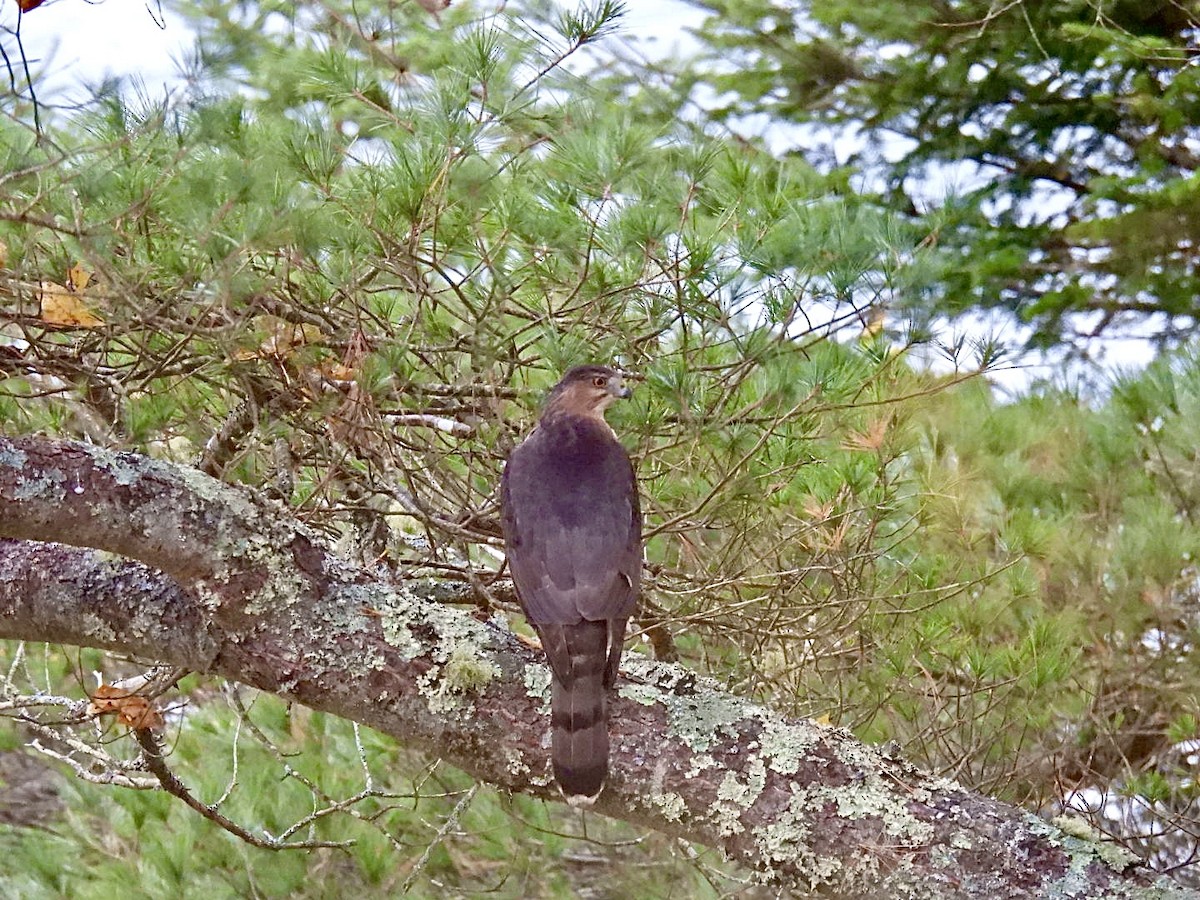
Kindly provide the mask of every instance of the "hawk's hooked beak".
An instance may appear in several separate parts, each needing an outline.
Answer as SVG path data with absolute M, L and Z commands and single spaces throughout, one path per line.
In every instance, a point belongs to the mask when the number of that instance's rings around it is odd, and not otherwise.
M 632 395 L 632 389 L 625 384 L 623 380 L 618 379 L 610 381 L 609 390 L 612 395 L 620 399 L 629 399 Z

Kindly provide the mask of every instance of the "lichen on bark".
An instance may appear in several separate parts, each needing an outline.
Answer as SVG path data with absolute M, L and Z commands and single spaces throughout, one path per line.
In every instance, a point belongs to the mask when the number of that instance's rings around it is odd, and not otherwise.
M 0 637 L 53 641 L 116 649 L 228 677 L 378 729 L 508 790 L 556 799 L 547 767 L 546 667 L 542 655 L 518 640 L 499 620 L 478 621 L 465 611 L 439 601 L 452 588 L 430 589 L 427 581 L 396 584 L 348 563 L 281 508 L 177 466 L 63 441 L 0 437 L 0 539 L 0 574 Z M 680 666 L 659 664 L 632 653 L 612 701 L 612 774 L 595 810 L 719 848 L 768 879 L 814 895 L 871 898 L 1079 897 L 1182 898 L 1187 894 L 1074 833 L 925 773 L 837 728 L 786 718 L 726 693 Z M 53 541 L 70 541 L 96 550 L 67 547 Z

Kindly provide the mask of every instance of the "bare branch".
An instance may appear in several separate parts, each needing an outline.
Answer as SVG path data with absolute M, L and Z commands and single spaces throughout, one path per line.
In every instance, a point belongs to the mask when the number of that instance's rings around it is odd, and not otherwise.
M 446 433 L 463 436 L 472 434 L 474 430 L 470 425 L 447 417 L 427 414 L 385 414 L 385 419 L 395 425 L 433 428 Z
M 143 758 L 147 767 L 164 790 L 179 799 L 202 816 L 245 842 L 261 849 L 276 850 L 330 848 L 345 848 L 354 842 L 318 841 L 302 841 L 292 842 L 282 841 L 269 835 L 263 838 L 256 835 L 219 813 L 215 805 L 211 806 L 201 803 L 174 774 L 166 764 L 159 739 L 151 729 L 133 729 L 134 738 L 143 751 Z
M 0 535 L 21 539 L 0 542 L 0 636 L 117 649 L 228 677 L 377 729 L 505 789 L 552 798 L 545 748 L 547 671 L 539 655 L 518 642 L 502 621 L 481 622 L 458 608 L 425 600 L 437 587 L 421 580 L 391 586 L 347 564 L 283 510 L 185 468 L 71 442 L 32 438 L 0 438 Z M 768 878 L 815 896 L 874 898 L 1042 897 L 1057 894 L 1096 897 L 1185 897 L 1186 893 L 1144 872 L 1113 848 L 1070 835 L 1050 823 L 919 770 L 887 752 L 861 744 L 848 731 L 788 718 L 722 692 L 686 670 L 632 655 L 612 706 L 612 776 L 597 811 L 718 848 Z M 101 553 L 44 542 L 57 539 L 96 547 Z M 142 562 L 113 561 L 114 551 Z
M 478 783 L 466 791 L 463 796 L 455 806 L 404 880 L 398 892 L 401 896 L 407 895 L 416 879 L 428 863 L 430 857 L 434 851 L 457 826 L 460 818 L 473 800 L 478 790 Z

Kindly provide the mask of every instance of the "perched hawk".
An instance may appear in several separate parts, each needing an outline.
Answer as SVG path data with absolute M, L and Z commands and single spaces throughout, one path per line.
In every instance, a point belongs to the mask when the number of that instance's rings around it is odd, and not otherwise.
M 535 431 L 513 451 L 504 471 L 501 496 L 507 557 L 522 608 L 541 639 L 552 670 L 552 759 L 555 778 L 571 805 L 590 805 L 602 790 L 608 769 L 607 699 L 617 674 L 626 625 L 637 604 L 642 557 L 639 501 L 632 463 L 603 416 L 610 402 L 631 395 L 619 374 L 608 367 L 591 365 L 572 368 L 550 392 Z

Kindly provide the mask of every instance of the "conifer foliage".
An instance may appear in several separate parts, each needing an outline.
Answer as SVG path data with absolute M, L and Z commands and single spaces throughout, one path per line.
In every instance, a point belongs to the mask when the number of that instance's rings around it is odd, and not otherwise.
M 6 435 L 52 435 L 194 467 L 298 518 L 366 572 L 521 629 L 500 551 L 496 489 L 506 455 L 529 429 L 543 392 L 574 363 L 616 363 L 630 373 L 635 398 L 611 414 L 637 465 L 647 543 L 644 600 L 632 649 L 713 678 L 738 696 L 852 731 L 943 776 L 1053 816 L 1069 801 L 1097 827 L 1132 841 L 1150 818 L 1172 837 L 1136 847 L 1166 869 L 1188 858 L 1199 825 L 1182 767 L 1197 731 L 1194 452 L 1200 377 L 1187 353 L 1121 383 L 1104 405 L 1050 390 L 1002 405 L 982 376 L 1003 357 L 991 342 L 937 344 L 925 330 L 876 312 L 957 289 L 927 224 L 853 195 L 845 175 L 732 138 L 711 119 L 661 117 L 663 95 L 628 84 L 608 54 L 623 10 L 610 1 L 565 11 L 533 2 L 493 13 L 468 5 L 333 1 L 226 3 L 179 4 L 198 34 L 186 82 L 163 100 L 110 84 L 81 110 L 35 109 L 18 80 L 0 134 L 0 418 Z M 4 827 L 0 842 L 22 865 L 0 874 L 5 894 L 99 896 L 135 881 L 147 895 L 254 895 L 500 891 L 552 896 L 583 888 L 599 860 L 618 894 L 654 894 L 665 865 L 689 896 L 731 891 L 745 874 L 698 849 L 590 818 L 581 844 L 578 821 L 542 803 L 504 796 L 390 738 L 219 679 L 84 648 L 0 644 L 0 777 L 51 758 L 77 779 L 21 776 L 49 798 L 24 825 L 56 822 L 52 831 Z M 818 69 L 812 43 L 801 107 L 859 76 L 854 61 L 833 53 Z M 429 713 L 496 675 L 449 653 Z M 964 221 L 952 224 L 971 279 L 995 254 Z M 1130 801 L 1121 822 L 1081 803 L 1119 794 Z M 762 21 L 729 5 L 731 28 Z M 1091 223 L 1114 234 L 1125 213 Z M 1004 231 L 1016 247 L 1030 231 Z

